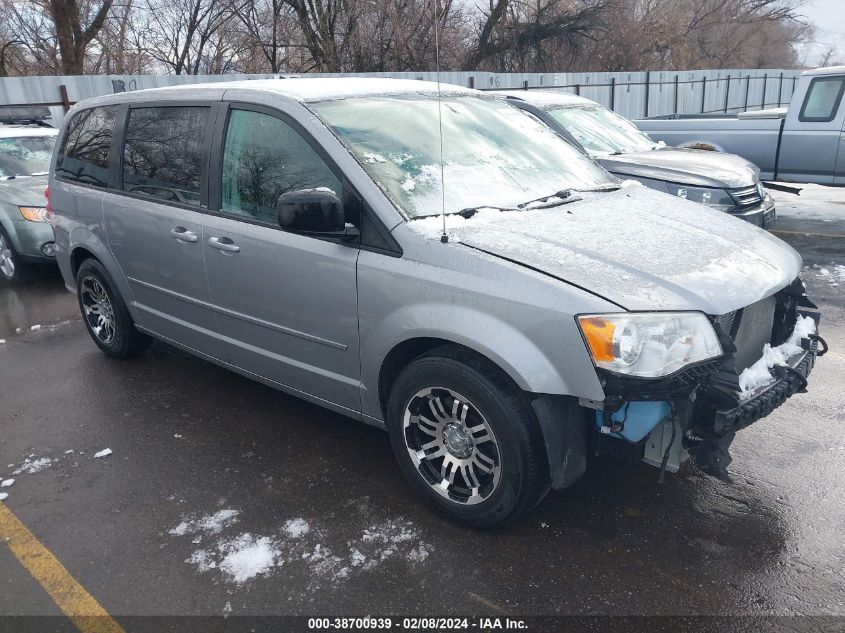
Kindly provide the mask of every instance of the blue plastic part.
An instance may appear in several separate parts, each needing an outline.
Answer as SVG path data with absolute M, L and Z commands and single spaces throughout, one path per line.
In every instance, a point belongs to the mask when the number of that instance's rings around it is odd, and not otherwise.
M 611 415 L 611 421 L 623 424 L 623 429 L 619 432 L 610 433 L 609 435 L 621 438 L 634 443 L 641 441 L 665 418 L 670 414 L 670 407 L 668 402 L 664 401 L 650 402 L 630 401 L 623 404 L 620 409 Z M 600 428 L 603 424 L 603 411 L 596 411 L 596 426 Z

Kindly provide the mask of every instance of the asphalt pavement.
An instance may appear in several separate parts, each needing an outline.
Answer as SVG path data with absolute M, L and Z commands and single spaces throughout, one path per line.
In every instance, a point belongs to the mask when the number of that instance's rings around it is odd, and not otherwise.
M 14 478 L 4 505 L 118 623 L 141 615 L 458 615 L 845 615 L 845 403 L 845 214 L 845 191 L 815 189 L 798 202 L 779 197 L 779 235 L 797 247 L 805 258 L 805 279 L 823 314 L 822 333 L 833 348 L 815 367 L 807 394 L 797 395 L 769 417 L 739 434 L 733 446 L 732 483 L 717 482 L 689 464 L 659 485 L 653 467 L 598 460 L 572 489 L 551 494 L 539 508 L 511 527 L 491 532 L 470 531 L 440 519 L 414 497 L 394 463 L 386 434 L 157 344 L 138 360 L 114 361 L 101 354 L 82 327 L 74 295 L 66 292 L 57 274 L 45 273 L 33 286 L 0 287 L 0 479 Z M 0 545 L 0 615 L 58 615 L 62 611 L 6 546 Z M 74 630 L 69 621 L 56 617 L 51 630 Z

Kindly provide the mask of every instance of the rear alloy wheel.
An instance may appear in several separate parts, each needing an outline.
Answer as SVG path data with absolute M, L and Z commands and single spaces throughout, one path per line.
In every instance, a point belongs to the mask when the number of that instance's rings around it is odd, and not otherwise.
M 400 372 L 391 387 L 387 407 L 387 425 L 393 451 L 405 476 L 413 488 L 449 519 L 474 527 L 488 528 L 510 521 L 537 505 L 549 489 L 548 463 L 541 430 L 524 393 L 496 366 L 473 352 L 454 346 L 442 346 L 414 360 Z
M 100 282 L 93 276 L 89 275 L 82 279 L 80 291 L 80 301 L 84 317 L 91 333 L 96 339 L 106 345 L 111 345 L 114 340 L 115 335 L 114 312 L 109 297 Z
M 87 259 L 82 262 L 77 273 L 77 294 L 80 308 L 86 328 L 94 341 L 107 355 L 118 358 L 134 357 L 144 351 L 150 344 L 150 337 L 137 330 L 122 298 L 114 283 L 103 265 L 95 259 Z

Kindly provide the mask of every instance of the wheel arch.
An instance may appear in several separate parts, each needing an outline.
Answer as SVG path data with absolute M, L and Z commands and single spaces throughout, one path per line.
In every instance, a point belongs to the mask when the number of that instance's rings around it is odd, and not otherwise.
M 111 251 L 103 240 L 94 232 L 85 227 L 77 226 L 70 233 L 68 241 L 68 264 L 70 268 L 71 280 L 74 284 L 79 267 L 85 259 L 92 258 L 98 261 L 107 271 L 121 295 L 133 319 L 137 324 L 139 315 L 133 305 L 133 296 L 128 283 Z

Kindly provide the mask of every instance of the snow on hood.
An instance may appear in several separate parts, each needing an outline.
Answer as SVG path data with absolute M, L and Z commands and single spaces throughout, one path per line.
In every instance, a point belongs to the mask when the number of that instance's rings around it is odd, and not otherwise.
M 596 157 L 602 166 L 616 175 L 649 178 L 692 186 L 728 188 L 754 186 L 759 181 L 759 170 L 754 164 L 739 156 L 711 151 L 690 149 L 666 148 L 657 150 Z
M 578 193 L 582 200 L 551 208 L 522 211 L 481 210 L 469 219 L 454 215 L 447 216 L 447 230 L 452 240 L 527 265 L 588 290 L 630 310 L 700 310 L 713 315 L 724 314 L 757 301 L 788 285 L 801 271 L 801 258 L 791 247 L 758 227 L 695 203 L 637 185 L 609 192 Z M 409 222 L 409 227 L 429 237 L 439 238 L 442 222 L 439 215 Z
M 0 201 L 18 206 L 31 206 L 42 207 L 46 205 L 46 201 L 44 193 L 48 180 L 47 174 L 40 176 L 21 176 L 10 180 L 4 179 L 0 180 Z

